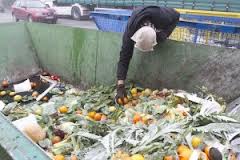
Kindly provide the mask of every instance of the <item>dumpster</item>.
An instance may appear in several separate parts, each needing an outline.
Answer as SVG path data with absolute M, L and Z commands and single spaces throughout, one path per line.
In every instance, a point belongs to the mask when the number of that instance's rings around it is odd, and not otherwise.
M 5 38 L 0 39 L 1 69 L 0 81 L 6 80 L 13 84 L 17 84 L 29 78 L 43 74 L 42 70 L 47 71 L 53 75 L 47 78 L 58 80 L 59 76 L 63 85 L 58 85 L 50 92 L 54 95 L 49 97 L 49 101 L 44 101 L 37 102 L 29 96 L 21 96 L 24 100 L 32 102 L 28 104 L 18 103 L 12 103 L 0 115 L 0 126 L 1 130 L 0 139 L 1 150 L 0 159 L 14 159 L 18 160 L 37 159 L 45 160 L 50 159 L 52 153 L 60 158 L 69 159 L 76 154 L 79 158 L 85 155 L 85 159 L 98 159 L 94 155 L 102 157 L 112 154 L 117 158 L 121 156 L 135 156 L 148 158 L 152 151 L 147 149 L 165 150 L 163 155 L 157 152 L 155 156 L 176 155 L 171 152 L 167 153 L 168 149 L 164 148 L 162 144 L 175 148 L 170 150 L 175 150 L 176 146 L 171 146 L 167 141 L 175 139 L 175 133 L 183 134 L 179 127 L 187 127 L 181 123 L 168 127 L 164 121 L 161 127 L 167 127 L 160 133 L 157 128 L 148 126 L 148 116 L 142 115 L 135 115 L 131 112 L 152 112 L 151 107 L 158 102 L 161 107 L 157 109 L 149 116 L 158 117 L 165 116 L 167 123 L 172 123 L 172 111 L 166 115 L 162 115 L 162 110 L 169 101 L 163 97 L 168 97 L 170 93 L 175 93 L 174 89 L 197 93 L 197 87 L 205 86 L 211 94 L 206 100 L 211 100 L 211 105 L 224 107 L 225 103 L 220 103 L 221 99 L 213 95 L 217 95 L 224 98 L 227 103 L 239 97 L 240 83 L 239 71 L 240 50 L 236 48 L 211 46 L 188 42 L 168 40 L 164 44 L 160 44 L 149 56 L 134 53 L 129 70 L 128 78 L 131 83 L 138 84 L 127 88 L 129 95 L 136 99 L 129 98 L 130 106 L 115 105 L 113 100 L 115 88 L 110 86 L 116 82 L 115 78 L 117 63 L 121 46 L 121 34 L 53 25 L 33 23 L 11 23 L 0 25 L 0 35 Z M 48 131 L 47 135 L 55 135 L 54 142 L 61 141 L 53 147 L 52 137 L 36 143 L 22 133 L 10 122 L 31 114 L 35 115 L 43 127 L 52 127 L 52 123 L 60 127 L 58 123 L 68 122 L 64 136 L 60 137 L 62 133 Z M 204 124 L 209 124 L 209 121 L 213 121 L 215 136 L 219 136 L 221 132 L 238 134 L 239 122 L 235 118 L 217 114 L 211 117 L 200 115 L 195 117 L 197 124 L 204 118 Z M 107 115 L 107 119 L 113 120 L 119 116 L 114 114 L 123 115 L 121 123 L 126 124 L 130 123 L 131 128 L 127 125 L 122 128 L 114 128 L 118 126 L 106 126 L 105 120 L 99 122 L 99 119 Z M 196 103 L 189 103 L 179 94 L 179 99 L 170 99 L 175 102 L 183 104 L 179 108 L 185 115 L 194 116 L 194 112 L 189 112 L 186 105 L 191 106 Z M 140 138 L 150 130 L 152 134 L 159 133 L 161 139 L 165 139 L 163 143 L 157 138 L 145 143 L 149 138 Z M 125 150 L 119 152 L 117 144 L 125 146 L 125 141 L 130 147 L 129 153 Z M 44 108 L 44 115 L 52 111 L 57 113 L 50 116 L 42 116 L 38 108 Z M 196 128 L 192 127 L 197 131 L 211 133 L 206 126 L 202 128 Z M 156 97 L 162 97 L 162 102 L 152 97 L 154 101 L 149 99 L 152 93 L 157 93 Z M 199 138 L 206 142 L 204 135 L 195 135 L 194 141 L 198 142 Z M 2 92 L 0 97 L 7 105 L 9 101 Z M 125 119 L 125 111 L 130 114 L 129 121 Z M 86 149 L 83 145 L 89 146 L 89 143 L 97 145 Z M 144 148 L 132 146 L 139 146 L 140 140 L 144 144 Z M 157 89 L 160 90 L 153 92 L 146 88 Z M 69 83 L 79 87 L 80 91 L 73 87 Z M 237 143 L 237 139 L 229 138 L 234 140 L 232 146 Z M 76 122 L 87 122 L 87 126 Z M 169 133 L 173 137 L 161 136 Z M 82 130 L 71 123 L 81 126 Z M 206 109 L 202 113 L 212 112 Z M 76 131 L 77 135 L 72 133 L 72 129 Z M 121 141 L 117 141 L 113 138 L 120 138 Z M 198 101 L 190 97 L 190 101 Z M 130 136 L 124 136 L 125 131 Z M 86 114 L 91 119 L 86 119 Z M 184 145 L 188 144 L 184 139 Z M 90 86 L 104 85 L 99 87 Z M 112 114 L 108 112 L 115 110 Z M 6 90 L 1 87 L 1 91 Z M 131 106 L 136 104 L 136 108 Z M 135 134 L 139 139 L 135 139 Z M 142 99 L 136 98 L 142 96 Z

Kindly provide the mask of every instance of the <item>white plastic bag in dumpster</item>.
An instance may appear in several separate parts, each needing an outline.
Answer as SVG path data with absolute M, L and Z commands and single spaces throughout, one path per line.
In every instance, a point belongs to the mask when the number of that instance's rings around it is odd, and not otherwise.
M 217 114 L 221 112 L 222 112 L 223 109 L 219 103 L 215 101 L 213 97 L 210 96 L 208 97 L 201 102 L 202 106 L 200 113 L 201 114 L 208 114 L 217 113 Z
M 29 79 L 27 79 L 27 80 L 19 84 L 14 85 L 14 89 L 16 93 L 28 91 L 32 90 L 31 89 L 31 83 Z
M 46 137 L 46 133 L 37 122 L 35 115 L 31 114 L 29 116 L 15 121 L 13 123 L 16 127 L 31 139 L 32 141 L 37 142 L 42 140 Z
M 188 100 L 193 102 L 198 103 L 200 104 L 203 99 L 198 97 L 195 95 L 184 92 L 182 92 L 174 94 L 175 96 L 183 98 L 187 98 Z
M 195 103 L 202 104 L 202 108 L 201 109 L 200 114 L 206 114 L 219 113 L 223 111 L 223 109 L 219 103 L 215 101 L 213 97 L 211 96 L 210 96 L 205 99 L 200 98 L 195 95 L 192 95 L 188 93 L 182 92 L 184 93 L 178 93 L 174 95 L 182 98 L 186 98 L 191 101 Z
M 23 131 L 26 125 L 27 126 L 29 124 L 38 124 L 37 121 L 36 117 L 34 116 L 36 115 L 31 114 L 28 116 L 15 121 L 13 121 L 13 124 L 21 131 Z
M 6 104 L 2 101 L 0 101 L 0 111 L 2 111 Z

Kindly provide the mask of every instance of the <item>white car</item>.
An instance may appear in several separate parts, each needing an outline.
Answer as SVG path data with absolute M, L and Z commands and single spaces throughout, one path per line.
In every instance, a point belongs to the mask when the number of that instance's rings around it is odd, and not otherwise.
M 90 9 L 87 8 L 77 3 L 67 6 L 65 5 L 62 6 L 55 3 L 57 1 L 53 0 L 41 0 L 47 7 L 52 8 L 55 10 L 57 15 L 60 16 L 71 17 L 76 20 L 79 20 L 84 19 L 89 17 L 90 13 Z

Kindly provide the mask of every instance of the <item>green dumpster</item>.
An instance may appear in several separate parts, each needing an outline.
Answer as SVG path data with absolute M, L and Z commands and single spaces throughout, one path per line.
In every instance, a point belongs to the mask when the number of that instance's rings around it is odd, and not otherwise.
M 110 85 L 114 84 L 116 80 L 116 67 L 118 60 L 121 43 L 121 34 L 103 32 L 92 30 L 34 23 L 31 24 L 19 23 L 0 24 L 0 55 L 1 59 L 0 64 L 1 68 L 0 80 L 7 79 L 14 82 L 24 79 L 39 72 L 42 68 L 60 76 L 65 80 L 75 85 L 79 85 L 84 88 L 97 84 Z M 240 49 L 232 48 L 219 47 L 168 40 L 168 41 L 158 46 L 154 52 L 149 55 L 134 54 L 129 70 L 128 79 L 137 83 L 145 87 L 156 88 L 174 88 L 183 89 L 189 91 L 194 91 L 196 86 L 206 86 L 213 93 L 222 96 L 229 102 L 240 96 L 240 76 L 238 76 L 240 72 Z M 50 159 L 41 148 L 33 143 L 19 131 L 0 113 L 0 127 L 1 131 L 0 136 L 0 159 L 5 160 L 11 159 L 18 160 L 45 160 Z

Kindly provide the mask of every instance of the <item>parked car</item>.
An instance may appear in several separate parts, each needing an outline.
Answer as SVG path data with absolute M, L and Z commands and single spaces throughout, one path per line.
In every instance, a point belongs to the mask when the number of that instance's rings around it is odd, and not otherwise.
M 20 20 L 24 20 L 30 22 L 42 22 L 51 23 L 55 24 L 57 21 L 57 16 L 54 9 L 51 9 L 45 6 L 45 4 L 38 0 L 18 0 L 13 4 L 12 9 L 12 15 L 14 18 L 16 22 Z

